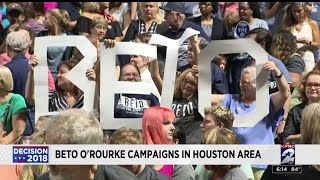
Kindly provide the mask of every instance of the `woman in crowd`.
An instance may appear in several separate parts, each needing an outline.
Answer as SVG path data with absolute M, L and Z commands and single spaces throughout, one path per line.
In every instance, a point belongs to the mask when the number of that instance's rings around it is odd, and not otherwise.
M 80 35 L 85 35 L 90 33 L 90 26 L 92 21 L 95 17 L 99 17 L 103 18 L 103 15 L 100 14 L 100 4 L 97 2 L 85 2 L 83 5 L 83 11 L 80 17 L 78 18 L 75 29 L 75 34 Z
M 82 91 L 74 85 L 68 80 L 67 81 L 66 76 L 71 69 L 76 65 L 76 61 L 64 61 L 58 65 L 57 69 L 58 73 L 56 83 L 56 90 L 49 92 L 49 111 L 60 111 L 65 110 L 69 108 L 81 108 L 83 105 L 84 96 Z M 38 64 L 38 60 L 36 56 L 32 56 L 32 57 L 29 61 L 30 66 L 30 70 L 26 86 L 26 98 L 29 103 L 34 105 L 34 69 Z M 92 77 L 87 74 L 89 79 L 95 79 L 95 77 Z
M 166 30 L 167 30 L 168 26 L 163 23 L 160 14 L 160 7 L 159 9 L 160 3 L 158 2 L 141 2 L 140 5 L 142 12 L 142 17 L 138 20 L 131 22 L 131 23 L 126 33 L 125 37 L 123 41 L 132 41 L 135 37 L 137 35 L 145 33 L 149 33 L 153 34 L 155 33 L 160 34 Z
M 120 40 L 124 38 L 123 37 L 122 30 L 118 21 L 116 21 L 114 17 L 109 14 L 109 6 L 110 2 L 100 2 L 100 13 L 102 13 L 104 17 L 108 24 L 107 29 L 106 39 L 113 39 L 117 41 L 122 41 Z
M 173 124 L 175 120 L 175 114 L 170 109 L 162 107 L 156 106 L 158 107 L 151 107 L 145 110 L 142 120 L 142 132 L 144 144 L 173 144 L 173 137 L 175 128 Z M 158 171 L 165 175 L 171 179 L 194 179 L 193 168 L 190 168 L 190 166 L 185 166 L 163 165 L 153 165 L 152 167 Z
M 261 18 L 260 7 L 258 3 L 259 2 L 240 2 L 239 5 L 239 11 L 240 21 L 244 21 L 248 23 L 249 27 L 249 31 L 256 28 L 263 28 L 269 30 L 269 28 L 266 21 L 262 19 Z M 235 28 L 234 31 L 234 36 L 235 38 L 239 38 L 239 37 Z
M 320 144 L 320 126 L 319 122 L 320 116 L 320 105 L 317 101 L 317 103 L 313 103 L 305 107 L 306 108 L 302 111 L 301 130 L 301 144 Z M 278 174 L 272 173 L 272 165 L 269 165 L 262 177 L 261 180 L 299 180 L 303 179 L 308 180 L 313 180 L 320 179 L 320 166 L 318 165 L 306 165 L 302 166 L 302 173 L 292 174 L 285 173 L 283 174 Z
M 178 69 L 181 73 L 177 78 L 175 82 L 173 102 L 172 105 L 172 109 L 176 116 L 175 127 L 180 129 L 186 136 L 186 144 L 201 144 L 201 130 L 200 125 L 202 121 L 202 117 L 198 111 L 198 84 L 197 69 L 191 69 L 193 64 L 197 64 L 197 56 L 200 51 L 199 43 L 196 36 L 190 38 L 191 42 L 192 52 L 188 52 L 188 60 L 190 64 L 187 64 L 185 68 L 183 67 Z M 151 63 L 152 69 L 152 77 L 160 93 L 162 89 L 162 79 L 160 76 L 158 64 L 156 61 Z
M 262 70 L 267 71 L 271 71 L 275 77 L 278 87 L 279 91 L 270 95 L 269 98 L 269 113 L 254 126 L 252 127 L 234 127 L 233 130 L 237 136 L 241 144 L 274 144 L 274 135 L 278 125 L 284 114 L 284 105 L 288 98 L 290 94 L 290 89 L 288 83 L 282 73 L 277 67 L 273 61 L 268 61 L 263 65 Z M 240 94 L 227 94 L 223 95 L 213 94 L 211 100 L 212 104 L 217 105 L 223 104 L 221 106 L 227 107 L 232 113 L 241 115 L 242 114 L 246 114 L 252 111 L 256 108 L 256 68 L 251 66 L 250 66 L 243 69 L 241 73 L 240 82 Z M 260 179 L 264 170 L 268 166 L 262 165 L 253 165 L 252 168 L 256 179 Z
M 209 38 L 210 36 L 212 40 L 219 40 L 226 39 L 227 37 L 227 31 L 223 21 L 215 16 L 218 12 L 219 8 L 218 6 L 218 2 L 199 2 L 200 11 L 202 15 L 191 20 L 201 26 L 204 31 L 207 35 Z
M 43 24 L 38 21 L 35 16 L 35 11 L 34 6 L 32 2 L 20 2 L 20 4 L 24 10 L 24 20 L 22 24 L 24 26 L 31 28 L 32 30 L 36 35 L 40 32 L 44 30 L 45 30 Z
M 316 21 L 313 20 L 307 17 L 307 5 L 303 2 L 293 2 L 287 9 L 287 15 L 284 19 L 283 28 L 289 31 L 296 37 L 297 41 L 297 45 L 300 50 L 304 52 L 303 58 L 305 62 L 305 71 L 303 72 L 308 72 L 312 70 L 315 64 L 315 57 L 314 52 L 313 54 L 314 49 L 319 49 L 320 45 L 320 38 L 319 29 Z
M 298 50 L 295 37 L 290 32 L 285 30 L 281 30 L 273 36 L 273 39 L 271 47 L 271 51 L 273 56 L 281 60 L 284 64 L 288 70 L 291 76 L 292 81 L 290 84 L 291 93 L 294 89 L 297 86 L 300 81 L 301 75 L 305 68 L 305 64 L 301 56 L 301 52 Z
M 109 14 L 115 18 L 115 22 L 116 21 L 119 23 L 122 30 L 122 34 L 125 35 L 132 20 L 131 21 L 130 12 L 130 7 L 128 3 L 126 2 L 110 2 L 109 5 Z M 125 37 L 122 36 L 122 37 L 116 40 L 121 41 Z
M 144 144 L 173 144 L 173 133 L 175 128 L 173 124 L 175 120 L 175 116 L 173 112 L 169 109 L 161 107 L 151 107 L 147 109 L 146 109 L 143 115 L 142 124 L 142 132 L 144 140 Z M 153 168 L 164 174 L 170 178 L 171 178 L 173 174 L 174 166 L 172 165 L 154 165 Z
M 209 180 L 226 179 L 234 179 L 234 178 L 238 180 L 248 180 L 248 178 L 240 168 L 240 165 L 207 165 L 205 166 L 208 171 L 209 169 L 211 173 L 209 176 Z M 212 129 L 207 133 L 206 134 L 203 141 L 206 144 L 239 144 L 239 142 L 236 136 L 231 130 L 224 128 L 215 128 L 213 129 Z
M 4 144 L 14 144 L 18 142 L 22 136 L 26 126 L 27 114 L 27 110 L 25 101 L 22 96 L 18 94 L 10 93 L 13 89 L 13 84 L 14 84 L 12 75 L 11 71 L 7 67 L 0 65 L 0 111 L 1 112 L 0 118 L 4 126 L 4 129 L 7 135 L 4 139 Z
M 109 31 L 108 26 L 108 22 L 102 17 L 96 17 L 91 21 L 90 28 L 90 34 L 97 37 L 98 38 L 100 42 L 104 42 L 105 38 L 106 40 L 107 32 Z M 107 39 L 108 43 L 115 43 L 115 40 L 111 39 Z
M 298 86 L 298 91 L 299 91 L 302 102 L 302 103 L 295 106 L 290 109 L 287 120 L 285 125 L 284 134 L 285 142 L 288 143 L 294 144 L 299 142 L 301 135 L 300 128 L 302 112 L 305 107 L 310 104 L 320 102 L 320 71 L 310 71 L 303 77 L 300 86 Z
M 68 36 L 67 32 L 69 27 L 70 19 L 69 15 L 68 15 L 67 11 L 58 9 L 52 9 L 46 13 L 44 23 L 44 27 L 49 30 L 40 32 L 38 36 Z M 58 73 L 57 71 L 57 67 L 60 63 L 62 60 L 69 59 L 71 56 L 71 51 L 68 50 L 67 47 L 48 47 L 47 58 L 48 65 L 54 79 L 56 79 Z

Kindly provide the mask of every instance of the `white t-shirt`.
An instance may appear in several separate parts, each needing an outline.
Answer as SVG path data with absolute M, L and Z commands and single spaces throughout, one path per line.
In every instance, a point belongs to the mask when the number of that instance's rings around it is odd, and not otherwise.
M 110 15 L 114 17 L 116 20 L 117 21 L 118 21 L 122 29 L 123 29 L 123 27 L 124 15 L 128 12 L 129 8 L 129 4 L 127 3 L 122 3 L 122 4 L 120 8 L 120 9 L 115 11 L 111 10 Z

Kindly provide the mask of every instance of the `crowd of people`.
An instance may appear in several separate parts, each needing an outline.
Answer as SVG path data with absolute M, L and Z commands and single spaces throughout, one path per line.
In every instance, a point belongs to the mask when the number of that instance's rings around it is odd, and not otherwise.
M 320 130 L 318 124 L 320 116 L 320 3 L 315 2 L 79 2 L 1 2 L 0 13 L 0 144 L 240 144 L 319 144 Z M 316 179 L 320 178 L 320 165 L 302 166 L 302 173 L 294 175 L 282 174 L 272 174 L 272 169 L 270 165 L 241 164 L 237 165 L 179 165 L 172 164 L 152 165 L 93 165 L 84 166 L 48 165 L 0 165 L 0 179 L 7 180 L 72 180 L 121 180 L 125 179 L 154 180 L 193 180 L 231 180 Z M 172 39 L 179 39 L 188 28 L 196 29 L 200 34 L 191 36 L 180 45 L 178 51 L 176 77 L 171 108 L 160 107 L 166 57 L 166 47 L 157 45 L 157 59 L 152 61 L 148 57 L 131 54 L 117 56 L 115 65 L 116 81 L 146 82 L 152 87 L 149 94 L 115 94 L 114 118 L 142 118 L 141 130 L 124 127 L 117 129 L 103 129 L 100 124 L 99 110 L 100 83 L 104 78 L 99 75 L 104 70 L 100 64 L 108 59 L 100 59 L 100 44 L 112 49 L 117 42 L 148 43 L 153 33 Z M 261 70 L 268 72 L 269 102 L 269 113 L 253 127 L 232 127 L 236 115 L 247 114 L 256 109 L 257 69 L 255 59 L 245 52 L 234 54 L 220 54 L 211 61 L 211 91 L 210 99 L 213 106 L 205 108 L 203 113 L 198 108 L 198 86 L 199 60 L 198 55 L 209 43 L 219 40 L 235 39 L 251 38 L 269 54 Z M 48 47 L 47 51 L 48 77 L 47 75 L 49 97 L 48 112 L 59 111 L 58 115 L 41 117 L 35 121 L 35 70 L 41 60 L 34 52 L 35 37 L 83 35 L 96 47 L 98 55 L 94 67 L 89 67 L 83 77 L 96 82 L 95 101 L 94 106 L 96 113 L 88 112 L 82 109 L 85 100 L 84 93 L 66 78 L 67 74 L 84 58 L 76 47 Z

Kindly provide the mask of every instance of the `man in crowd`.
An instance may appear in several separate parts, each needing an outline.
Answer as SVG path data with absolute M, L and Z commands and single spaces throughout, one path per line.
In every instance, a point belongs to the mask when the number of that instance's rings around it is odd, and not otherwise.
M 50 117 L 45 136 L 45 143 L 48 144 L 103 144 L 103 131 L 99 122 L 92 114 L 85 111 L 81 109 L 69 109 L 64 111 L 57 115 Z M 137 179 L 135 175 L 129 171 L 125 169 L 118 166 L 110 165 L 106 166 L 100 165 L 49 165 L 49 172 L 43 174 L 36 179 L 39 180 L 87 180 L 91 179 L 96 180 L 133 180 Z
M 149 94 L 116 94 L 115 97 L 115 101 L 114 110 L 115 118 L 142 118 L 144 110 L 149 107 L 154 106 L 158 106 L 160 105 L 159 101 L 157 97 L 151 93 Z M 141 81 L 141 77 L 139 68 L 136 65 L 132 64 L 125 64 L 127 65 L 123 66 L 120 72 L 120 81 L 142 82 Z
M 160 8 L 165 11 L 164 17 L 166 21 L 170 27 L 168 30 L 161 34 L 162 35 L 172 39 L 179 39 L 183 34 L 187 28 L 191 28 L 201 32 L 199 36 L 204 38 L 209 41 L 211 41 L 210 39 L 203 30 L 200 26 L 192 22 L 187 21 L 185 17 L 189 15 L 190 14 L 186 13 L 186 9 L 183 3 L 179 2 L 169 2 L 164 6 Z M 181 44 L 179 48 L 178 64 L 177 68 L 178 68 L 187 64 L 188 64 L 187 58 L 188 44 L 188 40 L 187 40 Z
M 210 132 L 210 130 L 217 128 L 225 128 L 231 130 L 233 125 L 234 120 L 234 116 L 232 112 L 228 109 L 219 105 L 215 105 L 217 106 L 206 107 L 204 110 L 205 116 L 201 125 L 200 124 L 202 131 L 202 137 L 204 137 L 206 133 Z M 197 180 L 204 180 L 208 179 L 210 171 L 209 173 L 208 169 L 207 171 L 203 165 L 197 165 L 196 169 L 195 170 L 195 176 Z M 244 164 L 240 166 L 241 170 L 245 173 L 249 180 L 253 180 L 255 178 L 254 177 L 253 173 L 249 164 Z

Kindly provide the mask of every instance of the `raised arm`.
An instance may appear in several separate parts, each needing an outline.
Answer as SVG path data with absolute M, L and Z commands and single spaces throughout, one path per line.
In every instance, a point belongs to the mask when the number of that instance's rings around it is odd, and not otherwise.
M 29 68 L 30 68 L 27 79 L 25 91 L 25 96 L 26 100 L 29 104 L 34 106 L 35 103 L 34 98 L 34 67 L 36 67 L 37 66 L 39 61 L 35 55 L 32 55 L 29 61 Z
M 161 94 L 162 92 L 163 81 L 160 75 L 159 67 L 159 63 L 158 59 L 155 60 L 149 63 L 150 71 L 152 78 L 157 88 L 159 93 Z
M 272 72 L 275 77 L 278 88 L 279 91 L 271 95 L 272 104 L 274 112 L 276 112 L 282 108 L 284 107 L 285 103 L 289 97 L 290 95 L 290 88 L 288 83 L 283 74 L 277 67 L 273 61 L 267 61 L 263 66 L 263 70 L 267 70 Z

